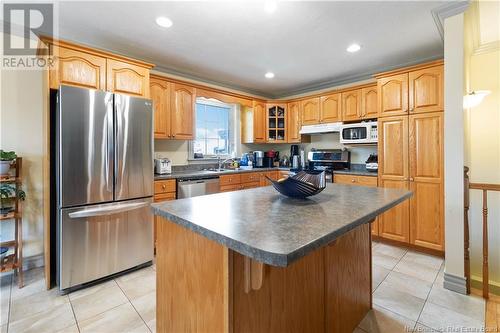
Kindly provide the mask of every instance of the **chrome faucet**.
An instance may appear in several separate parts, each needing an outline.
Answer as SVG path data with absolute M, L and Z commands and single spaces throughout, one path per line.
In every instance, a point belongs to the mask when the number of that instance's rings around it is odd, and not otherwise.
M 222 171 L 223 170 L 223 166 L 226 162 L 230 161 L 234 161 L 234 159 L 232 158 L 228 158 L 222 161 L 221 160 L 220 156 L 217 157 L 218 163 L 218 171 Z

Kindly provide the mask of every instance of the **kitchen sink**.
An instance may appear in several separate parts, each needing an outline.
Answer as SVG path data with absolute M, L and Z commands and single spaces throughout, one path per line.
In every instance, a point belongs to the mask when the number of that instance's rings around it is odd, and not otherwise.
M 223 169 L 213 168 L 210 168 L 202 170 L 205 171 L 216 172 L 220 172 L 237 171 L 241 169 Z

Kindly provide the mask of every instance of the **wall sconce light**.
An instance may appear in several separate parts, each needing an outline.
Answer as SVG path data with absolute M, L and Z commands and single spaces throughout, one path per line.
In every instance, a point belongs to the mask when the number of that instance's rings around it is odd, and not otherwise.
M 479 90 L 477 91 L 473 91 L 469 93 L 463 97 L 463 108 L 465 109 L 472 108 L 479 105 L 481 103 L 485 96 L 489 95 L 492 92 L 488 90 Z

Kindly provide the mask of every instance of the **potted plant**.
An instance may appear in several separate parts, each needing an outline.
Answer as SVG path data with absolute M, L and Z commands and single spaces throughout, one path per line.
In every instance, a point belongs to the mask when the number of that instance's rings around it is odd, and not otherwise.
M 0 175 L 4 175 L 9 173 L 10 166 L 12 163 L 17 157 L 16 153 L 13 151 L 8 151 L 0 150 Z
M 4 215 L 14 210 L 16 198 L 23 201 L 26 199 L 26 193 L 21 189 L 16 188 L 14 185 L 5 183 L 6 184 L 0 184 L 0 214 Z

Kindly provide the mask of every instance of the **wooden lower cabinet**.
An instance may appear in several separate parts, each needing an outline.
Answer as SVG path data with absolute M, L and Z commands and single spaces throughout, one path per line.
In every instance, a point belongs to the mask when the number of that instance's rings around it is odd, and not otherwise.
M 286 267 L 277 267 L 263 264 L 242 255 L 174 223 L 162 218 L 159 228 L 159 237 L 157 259 L 157 283 L 156 332 L 332 332 L 336 333 L 353 332 L 371 307 L 371 243 L 369 226 L 365 224 L 357 227 L 329 244 L 312 252 Z M 253 267 L 260 267 L 255 277 Z M 254 284 L 258 278 L 259 284 Z
M 357 175 L 339 174 L 334 174 L 334 183 L 339 183 L 343 184 L 363 186 L 376 187 L 378 186 L 378 180 L 376 176 L 361 176 Z M 378 236 L 379 234 L 379 224 L 377 217 L 374 222 L 371 223 L 371 231 L 373 235 Z
M 382 214 L 378 218 L 379 237 L 385 238 L 405 243 L 409 243 L 409 202 L 407 200 L 402 203 Z M 381 180 L 379 187 L 403 189 L 409 189 L 408 181 L 390 180 Z
M 278 173 L 281 171 L 276 171 L 265 171 L 245 172 L 237 174 L 223 175 L 219 176 L 220 188 L 220 192 L 236 191 L 238 190 L 247 189 L 270 185 L 270 183 L 265 176 L 267 176 L 274 180 L 278 180 Z
M 444 230 L 443 201 L 444 197 L 442 184 L 438 183 L 414 181 L 410 183 L 410 189 L 414 194 L 410 201 L 410 243 L 419 246 L 440 251 L 444 251 Z
M 279 178 L 279 171 L 267 171 L 265 172 L 261 172 L 260 175 L 260 186 L 267 186 L 271 185 L 271 184 L 267 178 L 264 176 L 266 176 L 272 179 L 273 180 L 278 180 Z
M 153 200 L 155 203 L 158 202 L 176 200 L 176 179 L 170 179 L 168 180 L 160 180 L 154 181 L 154 195 Z M 154 244 L 154 248 L 156 249 L 157 237 L 157 225 L 159 218 L 158 216 L 154 216 L 153 235 Z

